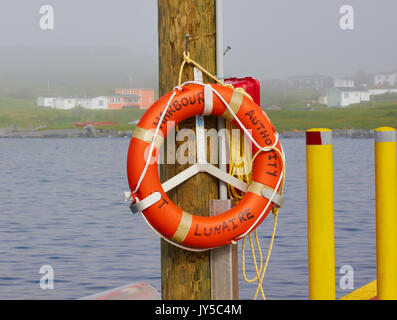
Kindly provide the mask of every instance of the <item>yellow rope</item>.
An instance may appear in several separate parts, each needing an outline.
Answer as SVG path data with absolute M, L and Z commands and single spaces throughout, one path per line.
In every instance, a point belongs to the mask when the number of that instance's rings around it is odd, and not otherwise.
M 213 75 L 199 64 L 197 62 L 190 58 L 190 54 L 188 51 L 187 55 L 185 51 L 183 53 L 183 61 L 180 67 L 178 79 L 178 85 L 179 87 L 182 83 L 182 75 L 184 67 L 186 63 L 194 65 L 194 66 L 205 74 L 214 81 L 226 87 L 232 88 L 233 89 L 243 94 L 252 100 L 254 100 L 252 98 L 244 89 L 240 88 L 234 88 L 234 86 L 230 84 L 226 84 L 224 83 Z
M 257 231 L 255 228 L 254 232 L 256 243 L 258 248 L 260 263 L 259 269 L 256 257 L 254 245 L 252 240 L 251 233 L 248 235 L 251 249 L 252 257 L 255 269 L 256 276 L 252 279 L 248 279 L 246 274 L 245 257 L 245 242 L 246 238 L 243 238 L 242 247 L 242 269 L 243 277 L 245 281 L 250 283 L 255 281 L 259 282 L 254 296 L 254 300 L 256 300 L 259 292 L 259 290 L 264 301 L 266 297 L 263 290 L 263 280 L 267 269 L 271 254 L 274 242 L 277 224 L 277 220 L 278 208 L 274 207 L 272 211 L 274 216 L 274 221 L 271 240 L 264 265 L 263 262 L 263 256 L 262 251 L 259 240 Z M 234 162 L 233 156 L 236 153 L 231 150 L 236 147 L 236 142 L 235 144 L 231 138 L 230 145 L 230 166 L 231 168 L 235 167 Z M 229 197 L 234 198 L 240 199 L 244 196 L 237 194 L 233 189 L 235 188 L 231 187 L 229 189 Z M 283 161 L 283 174 L 282 185 L 280 193 L 282 194 L 285 179 L 284 160 Z M 250 164 L 250 169 L 256 158 L 262 151 L 260 149 L 254 156 Z M 252 178 L 251 174 L 244 179 L 249 184 Z M 283 158 L 281 152 L 275 147 L 275 151 L 278 152 L 282 160 Z M 231 174 L 235 171 L 229 169 L 229 174 Z M 237 178 L 241 179 L 241 176 L 237 176 Z
M 236 141 L 233 135 L 233 130 L 236 130 L 236 128 L 231 121 L 226 121 L 226 128 L 229 133 L 230 138 L 229 139 L 230 150 L 229 173 L 230 175 L 234 176 L 248 184 L 251 182 L 251 176 L 249 171 L 252 165 L 252 161 L 251 157 L 250 152 L 245 152 L 245 147 L 247 144 L 248 138 L 244 135 L 239 134 L 239 141 Z M 228 192 L 232 199 L 242 199 L 243 196 L 232 186 L 228 184 Z M 238 128 L 237 130 L 240 132 Z
M 262 273 L 259 280 L 258 281 L 258 286 L 254 296 L 254 301 L 255 299 L 256 301 L 258 293 L 260 287 L 261 291 L 262 297 L 265 301 L 265 296 L 263 292 L 263 288 L 262 285 L 263 281 L 268 265 L 274 242 L 277 223 L 278 210 L 277 208 L 273 210 L 274 219 L 273 228 L 271 242 L 269 246 L 266 260 L 264 266 L 262 270 Z
M 240 139 L 239 143 L 233 138 L 231 133 L 234 126 L 231 121 L 226 121 L 226 127 L 229 133 L 230 139 L 229 138 L 230 152 L 229 173 L 248 184 L 252 181 L 252 168 L 254 161 L 259 154 L 264 151 L 260 150 L 251 158 L 250 150 L 245 150 L 245 135 L 240 135 Z M 263 256 L 257 231 L 255 228 L 254 233 L 256 242 L 258 249 L 260 262 L 259 269 L 255 253 L 255 250 L 251 234 L 248 235 L 250 243 L 251 251 L 255 269 L 256 276 L 249 280 L 246 274 L 245 257 L 245 243 L 246 237 L 243 238 L 242 247 L 242 272 L 245 281 L 251 283 L 257 280 L 258 284 L 254 297 L 255 301 L 260 291 L 263 299 L 265 300 L 265 296 L 262 283 L 267 269 L 274 242 L 277 223 L 278 208 L 273 207 L 272 212 L 274 217 L 274 221 L 272 235 L 265 262 L 263 264 Z M 230 84 L 225 84 L 210 73 L 199 64 L 190 58 L 190 53 L 183 51 L 183 61 L 180 67 L 178 81 L 178 86 L 182 85 L 182 74 L 186 63 L 193 65 L 214 81 L 224 86 L 229 87 L 243 94 L 253 101 L 252 97 L 242 88 L 235 88 Z M 278 148 L 274 147 L 267 147 L 266 151 L 274 151 L 279 155 L 282 161 L 282 173 L 283 175 L 281 184 L 280 193 L 282 196 L 285 180 L 285 161 L 284 156 Z M 228 185 L 228 191 L 230 199 L 242 199 L 243 195 L 238 192 L 233 186 Z M 235 163 L 238 159 L 239 163 Z
M 182 82 L 182 72 L 186 63 L 191 64 L 192 64 L 201 71 L 213 80 L 218 83 L 222 85 L 226 85 L 224 83 L 219 80 L 209 72 L 196 62 L 190 58 L 190 54 L 188 51 L 187 55 L 185 51 L 183 53 L 183 57 L 184 59 L 181 65 L 179 73 L 178 82 L 178 86 L 180 86 Z

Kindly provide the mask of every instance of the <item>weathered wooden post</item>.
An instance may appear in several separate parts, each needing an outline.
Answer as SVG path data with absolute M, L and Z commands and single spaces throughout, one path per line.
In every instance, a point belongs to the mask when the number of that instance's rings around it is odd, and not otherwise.
M 158 0 L 159 67 L 159 90 L 160 96 L 173 89 L 178 81 L 179 66 L 182 61 L 185 48 L 185 34 L 190 34 L 189 47 L 190 55 L 199 63 L 211 73 L 216 74 L 215 43 L 215 0 Z M 210 258 L 210 251 L 200 252 L 192 252 L 180 249 L 161 239 L 161 259 L 162 299 L 211 299 Z M 209 215 L 209 200 L 218 198 L 218 184 L 217 179 L 205 173 L 200 173 L 169 192 L 169 196 L 176 205 L 189 212 L 205 216 Z M 165 181 L 188 167 L 188 165 L 174 164 L 167 164 L 167 152 L 164 152 L 164 163 L 160 169 L 161 180 Z M 191 118 L 181 123 L 179 129 L 186 128 L 195 129 L 195 119 Z M 205 125 L 207 129 L 216 128 L 216 117 L 205 117 Z M 193 69 L 189 67 L 184 70 L 183 79 L 193 79 Z M 208 157 L 214 150 L 209 150 L 207 145 Z M 210 81 L 204 78 L 205 83 Z

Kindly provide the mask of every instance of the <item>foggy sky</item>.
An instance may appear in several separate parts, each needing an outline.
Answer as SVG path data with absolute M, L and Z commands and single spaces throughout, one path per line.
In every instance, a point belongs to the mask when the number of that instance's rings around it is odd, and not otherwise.
M 382 0 L 224 0 L 224 34 L 225 46 L 230 45 L 232 49 L 225 57 L 225 75 L 230 76 L 243 76 L 250 75 L 260 78 L 276 78 L 297 75 L 321 74 L 335 76 L 348 76 L 361 69 L 371 72 L 389 71 L 397 69 L 397 44 L 396 40 L 397 22 L 397 1 Z M 148 56 L 152 56 L 157 63 L 157 0 L 0 0 L 0 46 L 22 45 L 27 46 L 116 46 L 130 49 Z M 39 7 L 45 4 L 53 5 L 55 12 L 55 31 L 44 31 L 39 28 Z M 339 9 L 344 3 L 354 7 L 354 30 L 340 30 L 339 25 Z M 7 59 L 0 52 L 0 59 Z M 157 70 L 157 64 L 150 68 Z

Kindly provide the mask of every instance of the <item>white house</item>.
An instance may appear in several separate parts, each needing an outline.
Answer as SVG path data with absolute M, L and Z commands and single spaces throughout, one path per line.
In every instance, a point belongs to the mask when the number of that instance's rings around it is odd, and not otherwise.
M 364 89 L 363 88 L 361 92 L 360 90 L 360 94 L 361 102 L 367 102 L 371 100 L 370 96 L 370 92 L 368 90 Z
M 355 84 L 353 79 L 349 78 L 338 78 L 334 79 L 334 87 L 344 87 L 353 88 Z
M 37 106 L 50 107 L 58 109 L 66 110 L 71 109 L 76 107 L 80 107 L 88 109 L 108 109 L 108 97 L 104 96 L 101 96 L 89 98 L 86 97 L 82 98 L 76 97 L 78 98 L 72 97 L 45 97 L 41 96 L 37 98 Z
M 327 91 L 327 106 L 332 107 L 345 107 L 352 104 L 356 104 L 365 101 L 370 101 L 370 95 L 368 89 L 358 88 L 332 88 Z
M 55 103 L 56 101 L 55 106 L 55 108 L 58 109 L 64 109 L 64 98 L 62 97 L 57 97 Z
M 389 72 L 385 73 L 379 73 L 374 75 L 374 82 L 376 86 L 382 86 L 384 85 L 393 86 L 397 85 L 397 72 Z
M 76 98 L 75 101 L 75 107 L 79 107 L 89 109 L 91 104 L 91 98 Z
M 92 109 L 108 109 L 108 98 L 105 96 L 97 96 L 99 97 L 95 97 L 91 98 L 90 104 L 89 108 Z
M 37 99 L 37 106 L 44 107 L 51 107 L 55 108 L 56 104 L 56 98 L 54 97 L 47 97 L 39 96 Z
M 56 104 L 55 108 L 60 109 L 67 110 L 76 107 L 76 99 L 71 97 L 64 98 L 62 97 L 57 97 L 56 100 Z

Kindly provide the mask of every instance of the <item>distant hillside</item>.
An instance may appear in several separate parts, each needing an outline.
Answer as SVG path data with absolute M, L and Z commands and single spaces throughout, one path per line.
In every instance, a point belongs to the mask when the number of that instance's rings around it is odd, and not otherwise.
M 50 47 L 28 46 L 1 46 L 0 51 L 0 94 L 18 98 L 33 98 L 41 94 L 47 94 L 49 81 L 51 95 L 86 95 L 109 94 L 114 87 L 153 87 L 157 92 L 157 58 L 128 49 L 113 47 L 58 46 Z

